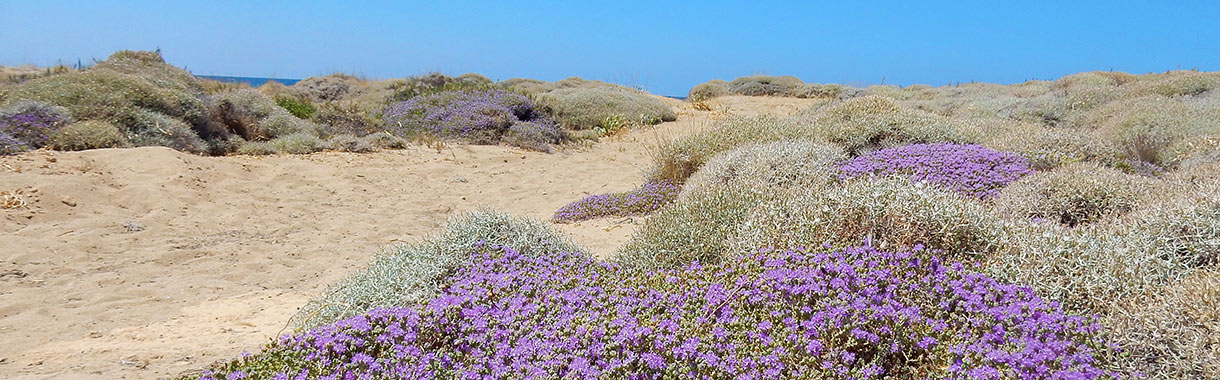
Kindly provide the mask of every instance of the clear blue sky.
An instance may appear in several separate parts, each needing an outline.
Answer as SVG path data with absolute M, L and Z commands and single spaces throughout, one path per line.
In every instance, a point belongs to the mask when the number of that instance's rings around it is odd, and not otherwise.
M 162 49 L 168 61 L 200 74 L 299 78 L 341 71 L 373 78 L 401 77 L 436 71 L 452 74 L 477 71 L 495 79 L 524 77 L 552 80 L 575 76 L 641 86 L 659 94 L 682 95 L 695 84 L 714 78 L 730 79 L 751 74 L 795 75 L 807 81 L 859 85 L 880 83 L 941 85 L 959 81 L 1015 82 L 1054 78 L 1072 72 L 1109 69 L 1140 73 L 1192 68 L 1220 70 L 1220 1 L 985 1 L 675 2 L 656 4 L 652 1 L 533 2 L 474 2 L 437 0 L 425 2 L 215 1 L 0 1 L 0 65 L 69 63 L 103 57 L 118 49 Z

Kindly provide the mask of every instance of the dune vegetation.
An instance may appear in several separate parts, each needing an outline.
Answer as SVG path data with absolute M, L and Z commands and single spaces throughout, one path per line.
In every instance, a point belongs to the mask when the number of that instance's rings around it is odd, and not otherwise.
M 290 319 L 291 331 L 252 354 L 215 364 L 188 379 L 809 379 L 1220 379 L 1220 97 L 1220 72 L 1173 71 L 1155 74 L 1092 72 L 1009 85 L 971 83 L 948 86 L 849 86 L 807 83 L 796 77 L 760 75 L 701 83 L 690 90 L 688 102 L 705 103 L 736 95 L 818 99 L 794 115 L 726 116 L 704 129 L 659 142 L 637 189 L 587 196 L 559 208 L 547 222 L 482 209 L 459 216 L 433 237 L 388 247 L 366 266 L 328 288 Z M 639 90 L 575 77 L 554 82 L 517 78 L 496 82 L 477 74 L 424 76 L 376 81 L 340 74 L 251 88 L 201 80 L 150 53 L 122 51 L 88 69 L 29 73 L 0 87 L 0 155 L 39 149 L 75 150 L 160 145 L 199 155 L 305 153 L 329 150 L 368 152 L 439 140 L 550 152 L 568 142 L 677 119 L 674 107 Z M 639 219 L 641 225 L 618 250 L 600 258 L 560 231 L 558 226 L 609 217 Z
M 474 72 L 453 77 L 437 74 L 390 80 L 367 80 L 342 73 L 306 78 L 290 86 L 271 81 L 255 89 L 243 84 L 201 79 L 164 61 L 158 52 L 120 51 L 91 67 L 75 70 L 63 67 L 44 70 L 6 70 L 0 90 L 0 109 L 7 121 L 0 125 L 0 154 L 11 154 L 40 148 L 71 150 L 149 146 L 164 146 L 186 152 L 209 155 L 246 154 L 301 154 L 327 150 L 364 152 L 405 146 L 404 142 L 447 140 L 476 144 L 506 144 L 530 150 L 549 152 L 573 139 L 594 139 L 626 127 L 655 124 L 676 119 L 673 110 L 654 96 L 622 86 L 574 78 L 554 82 L 514 79 L 498 83 Z M 68 129 L 57 139 L 49 139 L 61 129 Z
M 556 211 L 551 222 L 566 223 L 611 216 L 648 216 L 628 242 L 608 258 L 596 259 L 541 223 L 481 211 L 456 221 L 438 237 L 391 251 L 315 300 L 294 319 L 298 329 L 254 355 L 219 364 L 196 378 L 500 378 L 661 379 L 879 378 L 1017 379 L 1220 378 L 1217 271 L 1220 260 L 1220 144 L 1220 73 L 1180 72 L 1140 75 L 1097 71 L 1011 85 L 973 83 L 942 87 L 848 86 L 807 84 L 794 77 L 755 76 L 699 84 L 687 100 L 706 103 L 724 95 L 826 98 L 793 116 L 726 117 L 705 130 L 660 143 L 638 190 L 587 196 Z M 614 105 L 626 89 L 605 90 L 582 81 L 545 82 L 513 78 L 500 84 L 509 90 L 538 95 L 535 100 L 486 101 L 499 132 L 544 113 L 565 130 L 597 127 L 598 105 Z M 630 107 L 640 124 L 668 120 L 665 115 Z M 440 135 L 481 133 L 476 130 L 432 131 Z M 571 117 L 573 109 L 595 110 L 584 117 Z M 507 138 L 490 132 L 479 139 Z

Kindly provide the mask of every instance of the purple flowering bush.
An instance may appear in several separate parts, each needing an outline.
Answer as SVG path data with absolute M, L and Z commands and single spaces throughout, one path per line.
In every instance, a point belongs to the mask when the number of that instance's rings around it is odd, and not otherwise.
M 10 154 L 32 149 L 40 148 L 49 144 L 51 135 L 61 127 L 67 124 L 69 118 L 65 109 L 34 101 L 20 101 L 0 110 L 0 154 Z
M 563 378 L 568 379 L 775 379 L 779 378 L 1096 379 L 1121 377 L 1103 370 L 1098 358 L 1108 352 L 1094 318 L 1068 315 L 1055 303 L 1042 300 L 1026 287 L 1004 284 L 955 264 L 919 258 L 915 251 L 888 252 L 869 247 L 816 251 L 759 252 L 734 263 L 638 273 L 579 254 L 560 253 L 528 258 L 511 249 L 481 247 L 468 265 L 456 270 L 440 296 L 420 304 L 377 310 L 281 339 L 261 353 L 221 365 L 203 374 L 200 379 L 272 378 L 277 379 L 354 379 L 358 378 L 451 379 Z
M 626 192 L 592 195 L 566 205 L 555 212 L 551 220 L 558 223 L 574 222 L 608 216 L 622 216 L 648 214 L 675 200 L 682 189 L 669 180 L 656 180 L 644 184 L 640 188 Z
M 982 146 L 945 143 L 915 144 L 879 150 L 865 154 L 848 161 L 840 166 L 840 179 L 846 179 L 867 176 L 905 176 L 915 181 L 933 183 L 962 194 L 984 199 L 995 197 L 1005 185 L 1031 172 L 1029 161 L 1019 155 L 993 150 Z
M 426 136 L 467 140 L 477 144 L 499 144 L 508 133 L 512 136 L 505 142 L 512 142 L 524 148 L 556 144 L 562 141 L 563 134 L 558 124 L 538 111 L 534 102 L 527 96 L 502 90 L 476 90 L 472 91 L 447 91 L 418 96 L 391 105 L 383 112 L 382 117 L 387 130 L 400 136 L 410 138 Z M 516 125 L 529 122 L 529 125 L 512 129 Z M 528 141 L 523 141 L 522 137 L 529 137 Z

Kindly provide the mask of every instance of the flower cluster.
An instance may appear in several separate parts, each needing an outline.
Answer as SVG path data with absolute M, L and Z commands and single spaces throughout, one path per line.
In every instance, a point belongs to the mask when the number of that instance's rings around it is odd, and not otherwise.
M 362 378 L 461 379 L 557 378 L 570 379 L 757 379 L 802 378 L 1092 379 L 1121 377 L 1098 368 L 1096 357 L 1104 347 L 1093 318 L 1066 315 L 1058 305 L 1038 298 L 1027 288 L 1003 284 L 954 264 L 945 264 L 912 252 L 884 252 L 867 246 L 834 251 L 760 252 L 729 264 L 637 273 L 578 254 L 563 253 L 531 258 L 509 249 L 485 248 L 451 278 L 442 296 L 413 307 L 380 309 L 294 336 L 286 336 L 262 354 L 235 361 L 203 375 L 202 379 L 242 378 L 246 375 L 279 379 L 349 379 Z
M 552 218 L 554 222 L 560 223 L 580 221 L 606 216 L 621 216 L 646 214 L 656 210 L 676 199 L 682 189 L 669 180 L 657 180 L 646 183 L 639 188 L 628 192 L 591 195 L 577 201 L 568 204 L 556 211 Z
M 845 179 L 873 175 L 887 176 L 892 175 L 907 176 L 913 180 L 940 185 L 962 194 L 979 198 L 993 198 L 1007 184 L 1031 172 L 1029 161 L 1019 155 L 993 150 L 982 146 L 945 143 L 915 144 L 879 150 L 865 154 L 848 161 L 840 166 L 840 178 Z
M 68 117 L 62 109 L 35 102 L 20 102 L 16 105 L 0 112 L 0 154 L 9 154 L 45 146 L 49 143 L 51 134 L 62 126 L 67 124 Z
M 412 137 L 423 135 L 441 138 L 457 138 L 483 144 L 497 144 L 513 125 L 530 122 L 530 129 L 547 129 L 543 131 L 533 131 L 532 136 L 547 141 L 537 141 L 543 145 L 558 143 L 562 134 L 557 123 L 541 114 L 532 100 L 523 95 L 502 90 L 478 90 L 474 91 L 446 91 L 428 95 L 417 96 L 391 105 L 385 110 L 382 116 L 387 129 L 401 136 Z

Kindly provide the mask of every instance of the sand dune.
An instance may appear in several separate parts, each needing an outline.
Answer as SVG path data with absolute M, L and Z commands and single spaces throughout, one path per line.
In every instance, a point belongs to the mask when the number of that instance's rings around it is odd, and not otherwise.
M 669 100 L 681 115 L 679 121 L 639 130 L 586 147 L 574 147 L 555 154 L 528 152 L 508 147 L 451 145 L 438 149 L 423 146 L 369 154 L 327 153 L 299 156 L 246 157 L 199 157 L 160 147 L 76 152 L 36 152 L 0 159 L 0 191 L 18 191 L 28 206 L 0 211 L 0 353 L 0 378 L 35 379 L 49 378 L 150 379 L 177 375 L 258 347 L 281 333 L 289 316 L 315 294 L 366 263 L 370 255 L 391 243 L 412 241 L 438 231 L 450 216 L 484 205 L 515 214 L 547 219 L 556 208 L 587 194 L 627 190 L 639 184 L 650 160 L 646 149 L 657 142 L 705 127 L 726 112 L 693 111 L 685 103 Z M 629 237 L 639 218 L 612 218 L 559 226 L 599 255 L 611 252 Z M 811 101 L 799 99 L 730 97 L 715 100 L 717 109 L 739 114 L 792 113 Z

